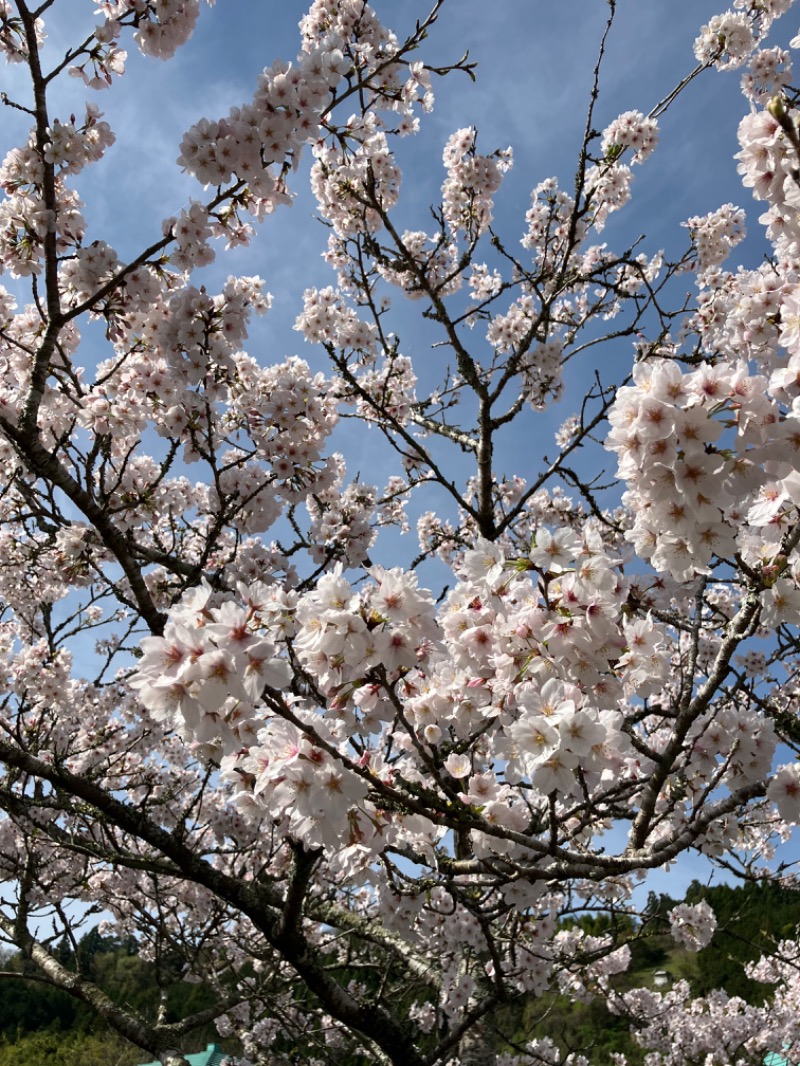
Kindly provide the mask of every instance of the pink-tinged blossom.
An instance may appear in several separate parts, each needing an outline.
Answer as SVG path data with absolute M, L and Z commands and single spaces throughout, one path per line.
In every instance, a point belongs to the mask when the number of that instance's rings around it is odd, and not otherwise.
M 696 253 L 698 270 L 703 271 L 720 265 L 727 259 L 731 252 L 746 236 L 744 211 L 729 203 L 706 215 L 689 218 L 684 224 L 689 229 L 693 247 Z
M 789 764 L 781 767 L 772 779 L 768 787 L 766 795 L 768 800 L 776 805 L 780 817 L 790 824 L 800 824 L 800 767 L 796 764 Z
M 449 774 L 458 779 L 464 778 L 468 777 L 471 771 L 471 761 L 468 756 L 463 754 L 451 753 L 445 760 L 443 765 Z
M 601 145 L 607 157 L 611 154 L 614 158 L 622 150 L 628 148 L 633 151 L 632 163 L 641 163 L 653 152 L 658 140 L 658 131 L 657 122 L 638 111 L 627 111 L 621 115 L 604 130 Z
M 703 27 L 694 45 L 694 53 L 699 62 L 717 66 L 720 70 L 738 67 L 743 63 L 755 44 L 755 39 L 750 21 L 746 14 L 729 11 L 724 14 L 715 16 Z
M 800 589 L 795 582 L 780 577 L 772 586 L 761 593 L 761 600 L 762 606 L 761 619 L 764 625 L 774 627 L 781 625 L 789 625 L 796 626 L 800 620 Z
M 545 528 L 537 532 L 534 543 L 529 551 L 530 558 L 533 563 L 547 570 L 552 570 L 557 573 L 572 564 L 580 551 L 580 541 L 576 534 L 570 529 L 558 529 L 553 532 Z
M 672 935 L 676 942 L 692 951 L 698 951 L 709 944 L 716 928 L 716 919 L 710 906 L 704 900 L 695 905 L 681 904 L 672 909 L 669 913 L 670 926 Z
M 467 579 L 486 579 L 495 587 L 502 581 L 505 563 L 505 558 L 501 547 L 495 543 L 480 539 L 477 543 L 475 548 L 467 550 L 461 557 L 459 561 L 459 568 Z

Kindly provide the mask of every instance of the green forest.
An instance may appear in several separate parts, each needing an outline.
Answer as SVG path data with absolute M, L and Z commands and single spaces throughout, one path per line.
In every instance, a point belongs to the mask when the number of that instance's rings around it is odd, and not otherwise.
M 100 1023 L 90 1008 L 79 1000 L 39 979 L 36 967 L 16 953 L 4 955 L 0 968 L 3 982 L 0 994 L 0 1066 L 137 1066 L 149 1057 L 145 1053 Z M 168 1022 L 212 1005 L 212 996 L 200 985 L 181 981 L 177 963 L 170 974 L 162 959 L 158 968 L 141 958 L 135 941 L 103 936 L 95 929 L 85 934 L 74 948 L 62 940 L 57 949 L 59 961 L 95 982 L 118 1004 L 133 1008 L 149 1019 L 155 1020 L 163 988 L 167 994 Z M 212 1025 L 195 1034 L 191 1051 L 200 1050 L 210 1041 L 221 1043 Z M 225 1050 L 236 1052 L 235 1045 Z
M 718 927 L 709 946 L 696 954 L 676 947 L 670 935 L 666 913 L 681 900 L 651 893 L 642 920 L 634 921 L 626 915 L 581 917 L 576 923 L 592 936 L 610 932 L 629 944 L 633 961 L 630 970 L 614 980 L 618 988 L 652 984 L 655 971 L 665 971 L 671 979 L 686 978 L 698 996 L 719 988 L 753 1003 L 762 1003 L 770 996 L 770 987 L 747 979 L 743 967 L 781 939 L 793 935 L 800 924 L 800 891 L 790 891 L 771 884 L 708 887 L 693 882 L 683 902 L 707 901 L 716 913 Z M 100 1024 L 84 1004 L 40 980 L 34 967 L 18 954 L 5 953 L 0 960 L 3 984 L 0 996 L 0 1066 L 139 1066 L 148 1056 Z M 95 928 L 73 946 L 62 941 L 57 947 L 60 961 L 96 982 L 116 1001 L 154 1020 L 162 989 L 166 991 L 169 1021 L 212 1005 L 209 992 L 200 985 L 180 981 L 180 966 L 157 968 L 139 955 L 136 941 L 102 936 Z M 544 996 L 511 1003 L 498 1022 L 509 1048 L 533 1036 L 552 1038 L 564 1051 L 581 1051 L 597 1066 L 610 1065 L 613 1052 L 626 1052 L 632 1065 L 643 1062 L 645 1056 L 629 1035 L 627 1021 L 609 1013 L 600 997 L 581 1004 L 551 992 Z M 220 1041 L 212 1025 L 195 1034 L 189 1051 L 199 1050 L 214 1039 L 233 1055 L 238 1051 L 235 1041 Z

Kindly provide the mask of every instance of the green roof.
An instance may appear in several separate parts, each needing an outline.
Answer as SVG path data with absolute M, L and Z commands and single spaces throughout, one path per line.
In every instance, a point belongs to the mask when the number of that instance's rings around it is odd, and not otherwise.
M 210 1043 L 204 1051 L 186 1055 L 185 1057 L 191 1066 L 221 1066 L 225 1057 L 225 1055 L 220 1047 L 215 1043 Z M 142 1066 L 162 1066 L 158 1061 L 147 1063 Z

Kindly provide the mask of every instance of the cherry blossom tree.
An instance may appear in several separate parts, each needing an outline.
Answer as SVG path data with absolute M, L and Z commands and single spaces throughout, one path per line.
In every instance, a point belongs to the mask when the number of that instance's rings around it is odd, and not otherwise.
M 797 627 L 800 610 L 800 137 L 790 52 L 771 43 L 792 0 L 742 0 L 703 26 L 673 91 L 598 128 L 602 60 L 618 12 L 609 0 L 573 183 L 535 183 L 520 232 L 504 233 L 492 220 L 512 150 L 483 144 L 474 126 L 459 128 L 445 141 L 440 202 L 408 229 L 400 196 L 404 139 L 422 136 L 440 78 L 475 78 L 473 65 L 435 40 L 440 0 L 403 36 L 387 26 L 394 4 L 316 0 L 301 20 L 299 56 L 264 69 L 250 99 L 186 131 L 177 163 L 197 181 L 195 199 L 146 224 L 138 255 L 122 258 L 85 220 L 76 177 L 114 148 L 115 136 L 96 102 L 124 73 L 129 47 L 166 60 L 191 38 L 200 0 L 95 0 L 100 23 L 63 55 L 48 47 L 46 19 L 67 0 L 0 0 L 0 48 L 29 75 L 25 92 L 1 101 L 29 122 L 28 140 L 9 149 L 0 168 L 0 256 L 8 285 L 0 291 L 0 652 L 4 679 L 0 741 L 0 936 L 26 958 L 31 972 L 87 1001 L 109 1025 L 166 1065 L 180 1064 L 196 1029 L 210 1022 L 240 1043 L 239 1063 L 520 1064 L 592 1061 L 590 1047 L 570 1052 L 508 1025 L 515 1008 L 555 989 L 575 998 L 602 995 L 636 1027 L 650 1064 L 760 1062 L 769 1051 L 799 1056 L 797 940 L 779 945 L 753 972 L 776 987 L 770 1014 L 722 996 L 693 1001 L 687 987 L 618 993 L 612 977 L 628 968 L 630 923 L 597 937 L 561 920 L 585 911 L 631 916 L 640 878 L 692 851 L 745 876 L 772 876 L 800 810 Z M 660 118 L 682 92 L 698 92 L 717 70 L 745 92 L 737 170 L 759 205 L 769 255 L 755 267 L 723 265 L 745 235 L 745 211 L 730 204 L 685 220 L 680 255 L 604 243 L 603 226 L 635 196 L 634 175 L 658 147 Z M 307 158 L 332 283 L 297 294 L 296 322 L 308 359 L 247 353 L 248 323 L 272 304 L 261 278 L 232 276 L 214 293 L 202 283 L 202 269 L 286 208 Z M 135 937 L 163 980 L 199 980 L 214 994 L 214 1007 L 177 1020 L 144 1018 L 65 965 L 55 947 L 101 913 L 104 927 Z M 506 441 L 537 440 L 536 420 L 564 395 L 564 368 L 575 359 L 587 384 L 551 447 L 503 473 Z M 367 484 L 335 448 L 343 420 L 355 419 L 395 463 L 386 485 Z M 675 907 L 669 919 L 676 941 L 696 950 L 714 933 L 714 914 L 705 904 Z M 406 305 L 422 315 L 436 347 L 412 359 L 400 332 Z M 85 112 L 59 116 L 59 84 L 70 75 L 86 83 Z M 416 546 L 398 566 L 381 545 L 416 521 Z M 629 354 L 620 380 L 596 359 L 610 345 Z

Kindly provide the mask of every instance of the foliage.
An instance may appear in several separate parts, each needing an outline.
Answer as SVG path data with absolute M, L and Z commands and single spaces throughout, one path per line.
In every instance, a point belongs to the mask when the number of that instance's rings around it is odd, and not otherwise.
M 116 1001 L 127 1003 L 141 1013 L 154 1019 L 160 1006 L 159 979 L 153 964 L 139 958 L 134 942 L 121 943 L 117 937 L 100 935 L 96 926 L 81 937 L 75 953 L 61 944 L 57 953 L 60 963 L 67 969 L 84 975 L 113 995 Z M 84 1031 L 96 1025 L 96 1015 L 90 1007 L 57 988 L 41 982 L 39 972 L 19 954 L 8 957 L 3 968 L 5 975 L 3 998 L 0 1002 L 0 1033 L 9 1036 L 16 1032 L 30 1033 L 44 1029 Z M 177 973 L 170 982 L 165 1007 L 168 1015 L 177 1017 L 209 1006 L 212 1000 L 200 985 L 183 983 Z
M 139 1066 L 142 1058 L 140 1051 L 114 1034 L 64 1033 L 57 1030 L 24 1035 L 11 1042 L 4 1036 L 0 1042 L 0 1066 L 66 1066 Z
M 755 962 L 785 939 L 793 937 L 800 926 L 800 891 L 783 889 L 775 884 L 747 884 L 741 887 L 722 885 L 706 888 L 695 882 L 687 894 L 687 901 L 694 902 L 704 899 L 712 906 L 717 920 L 717 927 L 709 947 L 693 957 L 688 975 L 695 993 L 704 996 L 719 988 L 732 996 L 740 996 L 750 1003 L 762 1004 L 769 996 L 769 986 L 748 978 L 745 972 L 746 964 Z

